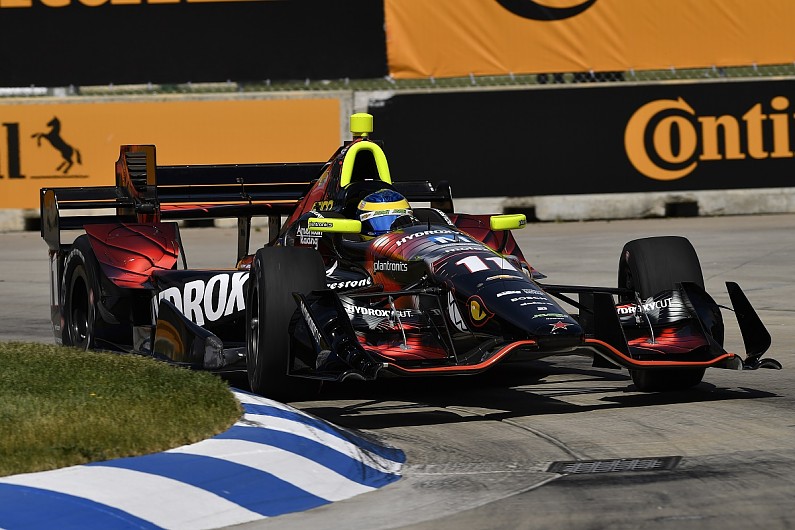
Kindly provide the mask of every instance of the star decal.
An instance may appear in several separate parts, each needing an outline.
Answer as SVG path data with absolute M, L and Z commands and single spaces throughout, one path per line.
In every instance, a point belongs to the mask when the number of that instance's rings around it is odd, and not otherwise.
M 552 325 L 552 330 L 550 331 L 554 332 L 560 329 L 567 329 L 567 328 L 570 324 L 563 322 L 560 321 L 553 324 Z

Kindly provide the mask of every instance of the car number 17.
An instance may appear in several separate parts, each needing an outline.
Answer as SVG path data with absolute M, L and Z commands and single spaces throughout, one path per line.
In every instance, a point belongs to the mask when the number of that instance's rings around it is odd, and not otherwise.
M 506 259 L 499 256 L 483 258 L 476 255 L 472 255 L 461 259 L 456 262 L 456 265 L 461 265 L 467 268 L 470 273 L 474 273 L 480 271 L 492 269 L 517 271 L 516 267 Z

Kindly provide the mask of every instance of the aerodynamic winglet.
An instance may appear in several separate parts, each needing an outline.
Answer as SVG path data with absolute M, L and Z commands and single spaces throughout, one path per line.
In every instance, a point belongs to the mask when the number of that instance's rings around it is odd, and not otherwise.
M 726 285 L 746 350 L 747 360 L 754 359 L 758 360 L 769 348 L 772 341 L 769 333 L 744 293 L 737 283 L 733 282 L 726 282 Z

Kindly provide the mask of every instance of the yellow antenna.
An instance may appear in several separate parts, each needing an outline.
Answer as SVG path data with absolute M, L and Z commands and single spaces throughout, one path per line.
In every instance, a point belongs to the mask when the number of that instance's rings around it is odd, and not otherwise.
M 367 113 L 356 113 L 350 116 L 350 129 L 353 137 L 367 138 L 369 134 L 373 132 L 373 116 Z

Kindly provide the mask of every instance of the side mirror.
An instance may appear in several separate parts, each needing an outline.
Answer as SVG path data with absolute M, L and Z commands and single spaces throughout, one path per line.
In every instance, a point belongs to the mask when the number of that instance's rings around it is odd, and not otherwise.
M 308 230 L 313 231 L 344 234 L 360 234 L 362 229 L 361 221 L 343 218 L 308 218 Z
M 527 222 L 525 214 L 504 214 L 502 215 L 494 215 L 490 217 L 490 229 L 496 231 L 520 229 L 524 228 Z

